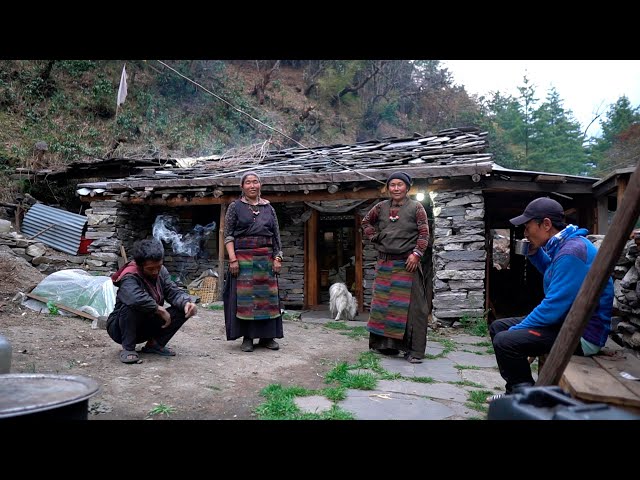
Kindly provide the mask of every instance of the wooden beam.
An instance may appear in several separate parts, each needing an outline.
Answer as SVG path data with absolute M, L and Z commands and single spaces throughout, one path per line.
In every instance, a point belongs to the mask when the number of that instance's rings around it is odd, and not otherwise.
M 509 192 L 520 191 L 529 192 L 552 193 L 575 194 L 592 194 L 591 184 L 585 183 L 579 183 L 547 184 L 549 183 L 542 184 L 530 182 L 520 182 L 488 179 L 483 181 L 483 186 L 482 190 L 486 192 Z
M 363 262 L 363 242 L 361 226 L 361 218 L 360 214 L 356 212 L 354 215 L 355 219 L 355 279 L 356 287 L 355 292 L 358 305 L 358 312 L 364 312 L 364 278 L 363 271 L 364 267 Z
M 227 205 L 225 204 L 221 204 L 220 209 L 218 233 L 218 272 L 219 276 L 218 281 L 218 298 L 222 300 L 223 287 L 225 275 L 225 255 L 226 249 L 224 245 L 224 235 L 225 221 Z
M 59 309 L 67 311 L 79 316 L 92 320 L 96 320 L 97 317 L 95 317 L 89 314 L 71 307 L 62 304 L 57 302 L 51 302 Z M 30 298 L 37 300 L 46 304 L 51 301 L 44 297 L 30 293 L 26 293 L 25 295 Z
M 273 175 L 261 176 L 262 185 L 298 185 L 323 183 L 330 184 L 338 184 L 348 182 L 357 182 L 378 181 L 384 183 L 392 170 L 386 167 L 385 169 L 363 169 L 331 173 L 310 172 L 305 174 Z M 114 191 L 141 189 L 148 187 L 168 188 L 185 187 L 231 186 L 238 187 L 238 177 L 219 177 L 213 175 L 184 179 L 123 180 L 108 182 L 84 183 L 78 184 L 76 188 L 103 188 L 107 190 Z M 408 167 L 402 164 L 401 168 L 415 179 L 439 177 L 450 177 L 470 175 L 476 173 L 482 175 L 492 171 L 493 162 L 477 162 L 479 163 L 444 165 L 435 165 L 416 167 Z
M 596 215 L 597 216 L 596 223 L 596 228 L 595 233 L 601 235 L 607 234 L 608 228 L 608 197 L 604 196 L 597 199 Z
M 640 214 L 640 168 L 636 168 L 628 183 L 624 196 L 619 204 L 608 233 L 605 237 L 592 265 L 564 322 L 549 354 L 544 366 L 541 371 L 536 385 L 557 385 L 579 342 L 582 334 L 598 303 L 607 281 L 614 269 L 616 261 L 619 257 Z
M 301 201 L 317 201 L 344 200 L 386 198 L 386 195 L 379 190 L 375 189 L 366 189 L 366 190 L 338 192 L 334 194 L 330 194 L 325 191 L 321 192 L 310 192 L 309 194 L 299 193 L 278 193 L 274 192 L 264 197 L 272 203 L 294 202 Z M 164 206 L 171 207 L 185 207 L 220 204 L 227 204 L 236 199 L 237 195 L 224 195 L 218 198 L 212 197 L 196 197 L 191 199 L 174 197 L 164 199 L 160 197 L 154 197 L 145 199 L 138 197 L 122 197 L 117 200 L 124 204 Z
M 319 302 L 319 287 L 318 264 L 318 252 L 317 243 L 319 219 L 319 212 L 313 208 L 311 216 L 305 223 L 305 246 L 304 257 L 305 261 L 304 290 L 304 302 L 305 308 L 316 306 Z
M 620 208 L 623 196 L 627 187 L 628 181 L 628 179 L 623 177 L 619 177 L 616 179 L 617 191 L 616 189 L 617 204 L 618 208 Z

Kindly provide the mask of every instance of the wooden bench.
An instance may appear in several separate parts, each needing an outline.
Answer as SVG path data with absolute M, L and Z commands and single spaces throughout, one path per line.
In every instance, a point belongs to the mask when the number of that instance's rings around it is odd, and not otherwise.
M 640 381 L 626 379 L 619 374 L 625 371 L 640 378 L 640 360 L 633 353 L 620 349 L 613 351 L 605 349 L 600 354 L 590 357 L 573 356 L 564 371 L 559 386 L 573 397 L 585 402 L 593 402 L 610 404 L 640 415 Z

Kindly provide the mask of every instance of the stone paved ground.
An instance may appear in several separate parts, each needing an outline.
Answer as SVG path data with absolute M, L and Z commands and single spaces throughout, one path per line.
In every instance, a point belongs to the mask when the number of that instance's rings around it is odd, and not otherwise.
M 471 335 L 458 329 L 442 329 L 436 332 L 429 331 L 427 358 L 420 364 L 410 364 L 400 356 L 394 357 L 380 356 L 380 366 L 389 374 L 399 374 L 399 378 L 388 380 L 381 379 L 375 372 L 364 370 L 354 370 L 350 373 L 370 373 L 378 378 L 375 390 L 363 390 L 349 389 L 345 399 L 336 403 L 338 407 L 351 413 L 355 419 L 372 420 L 441 420 L 486 419 L 487 404 L 482 400 L 491 394 L 504 392 L 504 382 L 499 373 L 489 338 Z M 319 413 L 332 407 L 333 403 L 322 396 L 296 397 L 295 403 L 301 411 Z M 329 321 L 320 314 L 314 317 L 303 314 L 303 320 L 316 323 Z M 365 326 L 365 321 L 348 322 L 348 326 Z

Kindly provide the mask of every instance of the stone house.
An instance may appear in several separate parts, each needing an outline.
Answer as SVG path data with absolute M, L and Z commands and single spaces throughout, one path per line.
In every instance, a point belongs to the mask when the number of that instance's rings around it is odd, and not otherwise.
M 87 206 L 89 251 L 98 260 L 93 267 L 98 271 L 113 271 L 122 245 L 127 251 L 137 239 L 149 237 L 158 215 L 168 215 L 175 219 L 175 228 L 184 236 L 198 226 L 216 224 L 215 233 L 203 238 L 196 252 L 176 253 L 168 244 L 165 264 L 171 273 L 186 284 L 208 268 L 223 272 L 226 264 L 222 233 L 227 205 L 238 197 L 240 176 L 253 169 L 262 177 L 262 195 L 273 203 L 279 218 L 284 255 L 283 269 L 278 283 L 285 308 L 326 309 L 330 283 L 344 280 L 356 296 L 362 311 L 367 309 L 371 300 L 376 253 L 362 234 L 359 222 L 373 204 L 387 197 L 384 184 L 391 171 L 404 170 L 415 179 L 410 195 L 422 201 L 429 215 L 432 243 L 426 262 L 431 271 L 433 317 L 447 324 L 465 317 L 525 313 L 531 304 L 538 303 L 542 294 L 538 275 L 514 251 L 514 239 L 522 238 L 523 232 L 512 227 L 508 219 L 519 214 L 529 201 L 540 196 L 551 196 L 564 206 L 568 221 L 590 229 L 593 233 L 605 233 L 614 190 L 601 191 L 599 200 L 592 189 L 598 178 L 505 169 L 494 163 L 487 149 L 486 133 L 467 126 L 409 138 L 388 138 L 350 144 L 262 152 L 258 155 L 240 154 L 193 159 L 149 160 L 143 165 L 132 166 L 124 178 L 78 183 L 77 192 Z M 501 229 L 508 231 L 509 268 L 497 269 L 493 263 L 494 241 Z

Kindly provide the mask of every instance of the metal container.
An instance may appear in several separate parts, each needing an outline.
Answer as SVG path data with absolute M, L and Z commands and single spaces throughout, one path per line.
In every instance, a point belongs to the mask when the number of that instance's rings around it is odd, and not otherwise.
M 0 335 L 0 374 L 5 374 L 10 372 L 12 351 L 11 350 L 11 344 L 4 336 Z
M 94 380 L 88 377 L 52 374 L 5 374 L 0 376 L 0 420 L 6 419 L 17 420 L 87 420 L 88 412 L 88 399 L 99 391 L 99 384 Z
M 515 240 L 515 245 L 514 249 L 516 254 L 519 255 L 527 255 L 530 242 L 525 239 Z

